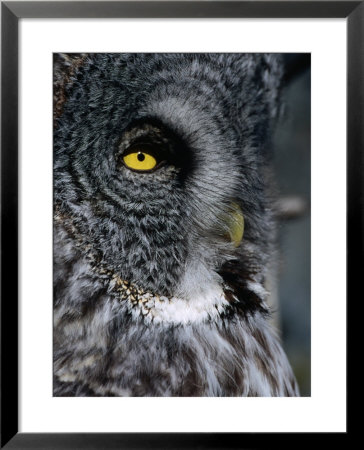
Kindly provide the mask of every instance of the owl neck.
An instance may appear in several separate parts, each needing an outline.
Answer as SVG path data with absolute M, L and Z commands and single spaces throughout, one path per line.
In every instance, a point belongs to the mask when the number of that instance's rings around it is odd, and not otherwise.
M 114 294 L 121 307 L 136 320 L 142 319 L 145 323 L 149 323 L 173 325 L 185 325 L 194 323 L 213 322 L 227 316 L 237 315 L 242 316 L 250 316 L 258 312 L 266 316 L 269 312 L 262 298 L 266 295 L 264 288 L 258 283 L 252 280 L 248 281 L 245 288 L 237 289 L 236 281 L 230 284 L 224 281 L 210 285 L 195 295 L 186 298 L 177 296 L 166 296 L 147 291 L 128 281 L 122 279 L 113 272 L 102 267 L 93 265 L 93 271 L 98 272 L 98 274 L 109 278 L 109 288 Z

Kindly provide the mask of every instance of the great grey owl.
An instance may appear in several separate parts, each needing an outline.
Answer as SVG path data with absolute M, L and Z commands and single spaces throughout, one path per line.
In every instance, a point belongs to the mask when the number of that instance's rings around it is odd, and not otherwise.
M 54 396 L 297 396 L 298 388 L 288 361 L 270 324 L 265 281 L 274 246 L 275 223 L 272 199 L 273 186 L 269 166 L 273 127 L 280 108 L 280 91 L 283 73 L 280 54 L 57 54 L 54 65 Z

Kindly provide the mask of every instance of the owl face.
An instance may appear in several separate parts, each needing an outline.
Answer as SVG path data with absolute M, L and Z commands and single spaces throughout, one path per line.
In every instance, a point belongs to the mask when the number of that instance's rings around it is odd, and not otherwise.
M 272 232 L 270 206 L 264 179 L 271 121 L 276 113 L 280 74 L 279 57 L 271 55 L 241 54 L 200 55 L 184 54 L 94 54 L 86 57 L 67 83 L 62 113 L 57 120 L 54 138 L 54 167 L 55 203 L 61 214 L 70 221 L 83 251 L 88 252 L 100 267 L 104 267 L 107 273 L 132 283 L 144 290 L 167 296 L 186 297 L 195 295 L 202 287 L 222 282 L 223 267 L 237 265 L 247 279 L 257 279 L 267 257 Z M 233 223 L 237 211 L 244 216 L 245 227 L 243 239 L 237 238 Z

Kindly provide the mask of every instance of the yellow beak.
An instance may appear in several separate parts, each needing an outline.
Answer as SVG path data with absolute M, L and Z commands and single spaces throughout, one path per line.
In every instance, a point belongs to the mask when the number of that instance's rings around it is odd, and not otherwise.
M 230 205 L 230 210 L 227 214 L 226 221 L 228 228 L 229 236 L 231 241 L 235 247 L 238 247 L 242 240 L 244 232 L 244 217 L 242 211 L 240 207 L 237 203 L 233 202 Z

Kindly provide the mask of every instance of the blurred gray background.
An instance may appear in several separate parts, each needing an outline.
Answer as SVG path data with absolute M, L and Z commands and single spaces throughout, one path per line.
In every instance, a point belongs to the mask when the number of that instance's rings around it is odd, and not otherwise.
M 274 166 L 280 195 L 281 217 L 278 236 L 280 249 L 277 292 L 277 324 L 281 330 L 284 347 L 299 383 L 302 396 L 311 396 L 311 317 L 310 286 L 310 217 L 311 157 L 310 139 L 311 131 L 311 75 L 309 54 L 286 54 L 287 80 L 283 94 L 285 101 L 285 110 L 275 136 Z

